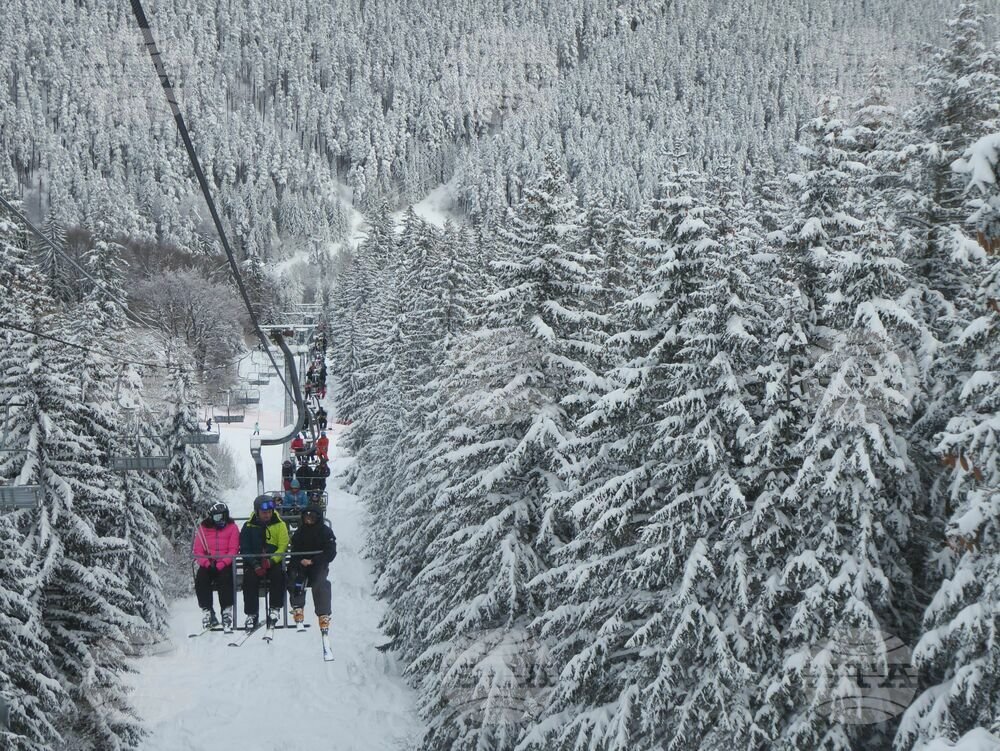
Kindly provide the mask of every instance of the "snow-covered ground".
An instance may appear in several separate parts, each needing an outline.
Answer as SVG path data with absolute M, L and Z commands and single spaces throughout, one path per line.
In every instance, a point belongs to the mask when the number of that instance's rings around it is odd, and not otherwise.
M 384 608 L 371 594 L 372 571 L 361 555 L 367 517 L 358 499 L 340 488 L 334 478 L 351 460 L 336 447 L 337 429 L 333 426 L 331 437 L 330 517 L 338 542 L 338 555 L 330 570 L 333 587 L 332 641 L 335 662 L 324 663 L 310 595 L 306 603 L 309 631 L 278 630 L 271 646 L 256 635 L 239 649 L 226 646 L 233 637 L 215 632 L 190 640 L 187 635 L 200 629 L 200 612 L 193 596 L 174 604 L 171 611 L 172 650 L 139 660 L 133 680 L 135 705 L 151 733 L 144 748 L 150 751 L 274 751 L 292 748 L 321 748 L 325 751 L 395 751 L 407 748 L 420 733 L 413 694 L 401 677 L 401 665 L 374 647 L 385 640 L 377 627 Z M 249 456 L 249 443 L 255 420 L 259 419 L 262 437 L 281 429 L 283 396 L 278 379 L 262 389 L 260 410 L 248 409 L 244 425 L 222 425 L 222 440 L 234 450 L 244 481 L 242 487 L 223 496 L 234 516 L 247 516 L 256 492 L 254 469 Z M 281 447 L 264 447 L 265 478 L 268 489 L 279 487 Z M 242 623 L 241 593 L 236 595 Z

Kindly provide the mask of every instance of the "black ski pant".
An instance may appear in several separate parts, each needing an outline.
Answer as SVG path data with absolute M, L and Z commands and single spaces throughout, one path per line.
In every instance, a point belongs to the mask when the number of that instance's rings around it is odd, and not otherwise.
M 248 559 L 244 561 L 243 581 L 244 611 L 246 615 L 259 616 L 259 591 L 262 583 L 267 588 L 269 596 L 269 607 L 273 609 L 283 607 L 284 603 L 285 581 L 284 573 L 280 565 L 274 565 L 265 573 L 264 577 L 258 577 L 254 568 L 254 563 L 259 563 L 260 559 Z
M 296 567 L 290 579 L 290 603 L 292 608 L 305 608 L 305 587 L 296 587 L 296 582 L 301 581 L 312 589 L 314 609 L 316 615 L 331 615 L 332 588 L 328 576 L 328 564 L 315 564 L 307 567 Z
M 214 560 L 209 567 L 199 567 L 195 579 L 195 588 L 198 604 L 201 609 L 213 609 L 213 590 L 218 590 L 219 596 L 220 610 L 223 611 L 232 606 L 234 601 L 234 587 L 232 567 L 228 565 L 221 570 L 217 569 Z

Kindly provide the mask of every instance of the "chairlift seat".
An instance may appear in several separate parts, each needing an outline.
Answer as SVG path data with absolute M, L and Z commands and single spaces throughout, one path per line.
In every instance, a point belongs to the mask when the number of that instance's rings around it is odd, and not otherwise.
M 179 437 L 179 442 L 183 445 L 219 444 L 220 440 L 220 434 L 216 432 L 206 432 L 204 433 L 196 433 L 184 434 Z
M 164 471 L 170 469 L 171 461 L 171 457 L 167 456 L 119 456 L 110 458 L 110 470 L 118 472 L 141 471 Z
M 37 508 L 41 503 L 42 490 L 40 485 L 0 485 L 0 512 Z
M 221 424 L 241 423 L 245 421 L 245 415 L 215 415 L 213 418 L 216 423 Z

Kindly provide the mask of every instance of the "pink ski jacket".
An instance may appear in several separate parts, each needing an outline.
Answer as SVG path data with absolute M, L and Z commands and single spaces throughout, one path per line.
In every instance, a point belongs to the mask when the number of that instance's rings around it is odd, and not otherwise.
M 199 524 L 196 529 L 193 544 L 193 552 L 199 566 L 204 567 L 221 564 L 224 566 L 233 564 L 233 557 L 239 552 L 239 531 L 235 522 L 229 521 L 221 530 L 212 525 Z

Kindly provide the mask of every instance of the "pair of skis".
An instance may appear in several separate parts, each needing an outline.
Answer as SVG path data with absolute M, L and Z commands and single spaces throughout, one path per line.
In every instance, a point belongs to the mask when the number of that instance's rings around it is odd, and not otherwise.
M 323 656 L 324 662 L 332 662 L 334 658 L 328 632 L 321 634 Z M 229 646 L 238 648 L 247 642 L 264 624 L 258 623 L 254 628 L 240 636 L 237 640 L 229 643 Z M 275 629 L 272 625 L 265 628 L 265 632 L 263 639 L 266 643 L 270 644 L 273 639 Z M 306 624 L 299 624 L 295 627 L 297 632 L 305 632 L 307 628 Z

